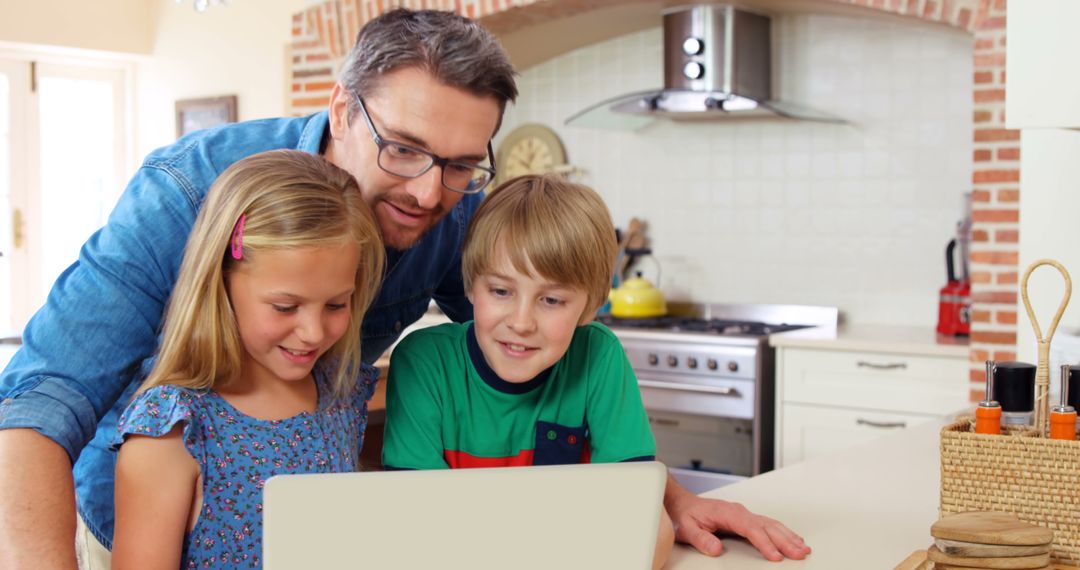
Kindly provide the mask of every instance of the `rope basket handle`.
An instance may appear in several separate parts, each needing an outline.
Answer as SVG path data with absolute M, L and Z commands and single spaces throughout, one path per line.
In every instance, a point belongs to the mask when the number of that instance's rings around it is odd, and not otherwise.
M 1072 282 L 1068 272 L 1057 260 L 1047 259 L 1040 259 L 1029 265 L 1023 276 L 1021 284 L 1021 295 L 1028 316 L 1030 320 L 1037 340 L 1038 358 L 1036 377 L 1036 390 L 1034 427 L 1044 435 L 1048 434 L 1049 406 L 1049 355 L 1050 343 L 1071 297 Z M 1028 280 L 1033 271 L 1038 267 L 1044 265 L 1049 265 L 1057 269 L 1064 279 L 1065 283 L 1065 291 L 1061 302 L 1044 337 L 1031 305 L 1028 292 Z

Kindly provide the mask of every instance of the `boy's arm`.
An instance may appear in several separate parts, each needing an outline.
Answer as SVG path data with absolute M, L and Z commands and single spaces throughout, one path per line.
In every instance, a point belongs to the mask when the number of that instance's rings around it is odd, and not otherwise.
M 442 425 L 443 399 L 436 387 L 450 381 L 440 359 L 440 351 L 425 340 L 427 336 L 424 331 L 417 331 L 402 340 L 393 352 L 387 380 L 386 419 L 382 460 L 387 469 L 433 469 L 448 468 L 443 452 Z
M 198 464 L 185 448 L 182 438 L 183 424 L 177 424 L 167 435 L 159 437 L 129 435 L 119 450 L 116 469 L 116 521 L 112 554 L 112 566 L 114 570 L 135 569 L 167 569 L 174 570 L 180 566 L 183 546 L 199 472 Z

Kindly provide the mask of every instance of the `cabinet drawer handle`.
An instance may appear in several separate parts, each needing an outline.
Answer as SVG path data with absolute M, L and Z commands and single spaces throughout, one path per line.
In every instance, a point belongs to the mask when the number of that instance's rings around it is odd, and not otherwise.
M 856 425 L 863 425 L 878 428 L 905 428 L 907 423 L 903 421 L 893 422 L 880 422 L 857 418 L 856 421 Z
M 864 368 L 868 368 L 878 370 L 885 370 L 906 369 L 907 367 L 906 363 L 900 362 L 895 363 L 881 364 L 864 361 L 857 361 L 857 367 Z

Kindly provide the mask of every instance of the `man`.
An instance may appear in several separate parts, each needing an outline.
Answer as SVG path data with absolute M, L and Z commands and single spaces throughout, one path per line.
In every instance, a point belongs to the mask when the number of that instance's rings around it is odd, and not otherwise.
M 467 221 L 477 206 L 493 170 L 490 141 L 498 128 L 507 102 L 517 97 L 512 65 L 494 37 L 470 20 L 446 12 L 395 10 L 369 22 L 361 31 L 332 94 L 328 111 L 303 118 L 253 121 L 195 133 L 151 154 L 136 174 L 104 227 L 87 242 L 78 261 L 57 280 L 45 306 L 33 317 L 24 334 L 24 345 L 0 377 L 0 568 L 75 568 L 71 545 L 79 512 L 79 547 L 89 551 L 111 544 L 114 461 L 107 439 L 119 414 L 150 367 L 163 311 L 174 283 L 185 243 L 202 200 L 216 176 L 236 160 L 268 149 L 293 148 L 321 154 L 354 175 L 376 216 L 388 250 L 386 279 L 362 326 L 364 362 L 373 362 L 433 300 L 455 321 L 469 320 L 472 313 L 461 281 L 460 250 Z M 802 558 L 808 551 L 799 537 L 782 525 L 764 517 L 747 516 L 740 505 L 700 499 L 671 482 L 665 500 L 678 530 L 677 538 L 713 556 L 723 549 L 712 530 L 725 530 L 748 537 L 769 559 Z M 731 520 L 750 521 L 734 529 L 727 525 Z

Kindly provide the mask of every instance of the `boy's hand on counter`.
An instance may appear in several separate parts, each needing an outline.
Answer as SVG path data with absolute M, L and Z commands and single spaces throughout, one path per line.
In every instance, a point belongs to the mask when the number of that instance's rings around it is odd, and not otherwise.
M 731 533 L 744 537 L 769 560 L 778 561 L 786 558 L 800 560 L 806 557 L 811 551 L 801 537 L 776 520 L 752 513 L 741 504 L 699 497 L 684 490 L 684 494 L 666 501 L 676 532 L 676 540 L 690 545 L 707 556 L 719 556 L 723 551 L 723 543 L 713 533 L 718 532 Z

